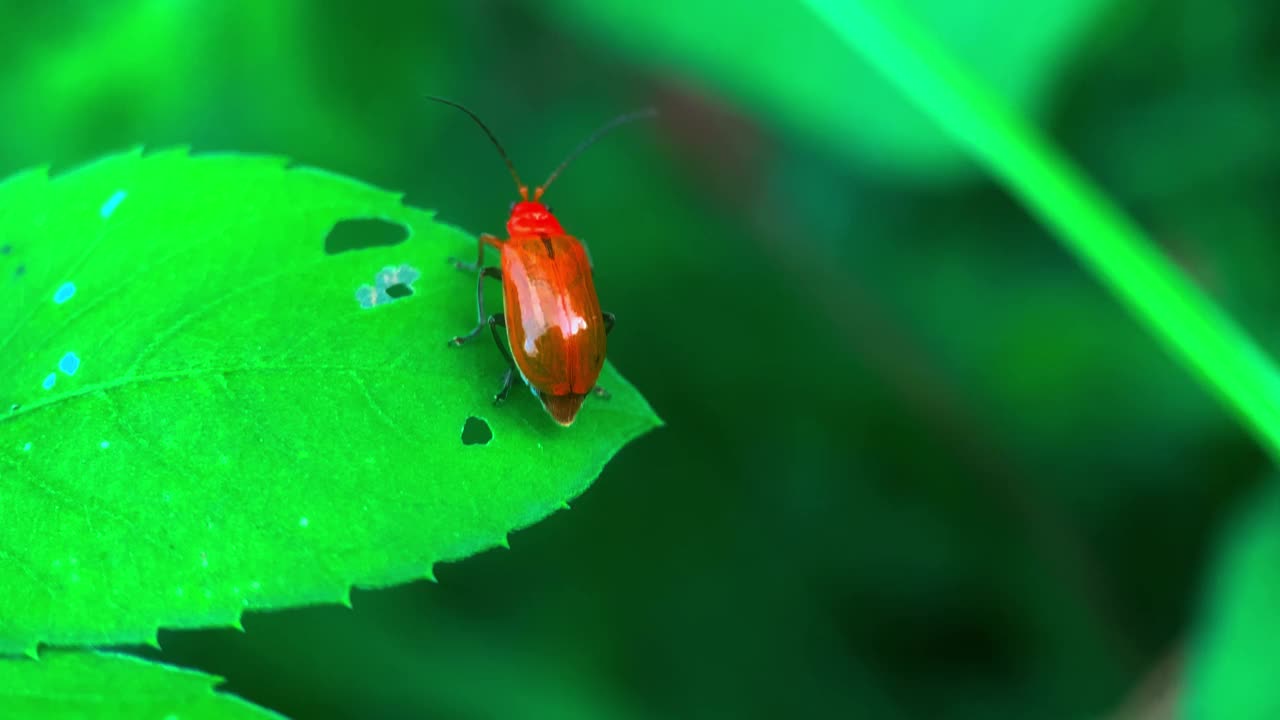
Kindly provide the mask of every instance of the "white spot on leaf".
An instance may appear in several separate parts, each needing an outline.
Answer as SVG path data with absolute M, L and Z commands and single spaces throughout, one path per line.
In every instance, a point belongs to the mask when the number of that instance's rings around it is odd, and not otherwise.
M 58 367 L 60 371 L 69 376 L 74 375 L 79 369 L 81 362 L 79 357 L 73 352 L 68 352 L 59 360 Z
M 406 264 L 402 264 L 398 268 L 384 267 L 375 277 L 375 282 L 379 290 L 384 291 L 388 288 L 398 284 L 409 285 L 419 278 L 420 274 L 417 270 Z
M 110 218 L 114 213 L 122 202 L 126 199 L 127 193 L 124 189 L 118 190 L 104 202 L 100 209 L 100 215 L 105 220 Z
M 380 303 L 379 293 L 372 287 L 368 285 L 363 285 L 356 290 L 355 297 L 361 308 L 369 309 Z
M 357 302 L 362 308 L 367 309 L 393 302 L 401 297 L 413 294 L 412 283 L 420 277 L 420 272 L 406 264 L 402 264 L 398 267 L 386 266 L 375 274 L 374 285 L 362 285 L 356 290 L 355 295 Z M 393 287 L 397 291 L 390 291 Z
M 72 282 L 65 282 L 57 288 L 53 297 L 54 304 L 63 304 L 72 298 L 76 292 L 76 285 Z

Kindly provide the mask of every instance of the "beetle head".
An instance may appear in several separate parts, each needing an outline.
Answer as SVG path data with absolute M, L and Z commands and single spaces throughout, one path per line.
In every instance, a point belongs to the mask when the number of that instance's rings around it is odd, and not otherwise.
M 563 228 L 547 206 L 537 200 L 522 200 L 513 205 L 507 225 L 508 234 L 512 237 L 535 235 L 536 236 L 559 235 L 564 233 Z

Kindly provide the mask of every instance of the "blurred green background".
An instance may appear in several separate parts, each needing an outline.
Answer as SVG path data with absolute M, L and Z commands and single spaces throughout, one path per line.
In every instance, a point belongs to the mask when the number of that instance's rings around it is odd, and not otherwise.
M 1233 421 L 1024 210 L 835 39 L 802 4 L 785 1 L 656 3 L 592 0 L 343 3 L 296 0 L 0 2 L 0 175 L 47 162 L 58 171 L 136 144 L 281 154 L 393 189 L 471 232 L 501 231 L 513 189 L 491 147 L 459 113 L 423 101 L 428 93 L 463 101 L 489 122 L 530 182 L 540 179 L 583 137 L 608 117 L 651 103 L 663 113 L 657 122 L 627 127 L 584 154 L 548 195 L 563 223 L 591 246 L 603 305 L 620 317 L 609 354 L 668 424 L 625 449 L 574 507 L 513 536 L 505 549 L 437 569 L 438 582 L 354 595 L 354 605 L 248 615 L 246 631 L 161 633 L 162 659 L 226 676 L 228 690 L 296 718 L 1168 718 L 1222 531 L 1268 474 L 1268 460 Z M 1280 173 L 1280 4 L 1193 0 L 1054 0 L 1044 3 L 914 0 L 904 3 L 964 61 L 1036 122 L 1199 283 L 1273 353 L 1280 344 L 1276 324 Z

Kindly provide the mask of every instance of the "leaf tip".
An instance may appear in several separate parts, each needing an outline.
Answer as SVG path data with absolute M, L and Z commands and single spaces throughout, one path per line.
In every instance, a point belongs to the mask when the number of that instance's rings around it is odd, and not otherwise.
M 39 661 L 39 641 L 34 641 L 28 646 L 22 649 L 22 654 L 32 660 Z
M 148 647 L 158 651 L 162 650 L 159 640 L 158 628 L 156 628 L 151 630 L 149 635 L 141 640 Z
M 347 586 L 343 590 L 341 594 L 337 599 L 338 604 L 347 609 L 353 609 L 352 599 L 351 596 L 352 590 L 351 586 Z
M 427 568 L 424 574 L 425 579 L 433 583 L 438 583 L 439 582 L 434 572 L 434 565 Z
M 505 534 L 500 536 L 496 544 L 503 549 L 510 550 L 509 536 Z

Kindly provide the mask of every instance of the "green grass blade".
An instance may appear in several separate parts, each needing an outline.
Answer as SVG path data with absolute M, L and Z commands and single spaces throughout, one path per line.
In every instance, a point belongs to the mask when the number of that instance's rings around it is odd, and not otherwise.
M 895 0 L 808 0 L 809 5 L 847 44 L 881 72 L 1013 192 L 1125 304 L 1232 409 L 1273 456 L 1280 460 L 1280 377 L 1267 355 L 1222 311 L 1153 246 L 1140 229 L 1101 194 L 1040 133 L 969 72 L 915 23 Z

